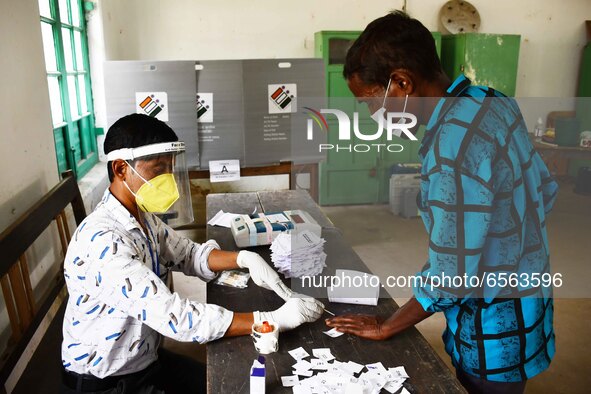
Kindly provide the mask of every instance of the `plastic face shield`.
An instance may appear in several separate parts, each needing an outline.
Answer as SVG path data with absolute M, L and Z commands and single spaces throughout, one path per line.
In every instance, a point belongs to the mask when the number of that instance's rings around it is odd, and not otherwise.
M 189 178 L 185 158 L 185 142 L 168 142 L 149 145 L 136 148 L 123 148 L 108 153 L 107 160 L 111 161 L 119 159 L 124 160 L 135 170 L 133 176 L 140 177 L 141 181 L 150 184 L 150 180 L 164 174 L 172 174 L 178 189 L 179 197 L 166 212 L 153 212 L 170 226 L 175 227 L 187 224 L 194 221 Z M 140 206 L 140 211 L 145 211 Z

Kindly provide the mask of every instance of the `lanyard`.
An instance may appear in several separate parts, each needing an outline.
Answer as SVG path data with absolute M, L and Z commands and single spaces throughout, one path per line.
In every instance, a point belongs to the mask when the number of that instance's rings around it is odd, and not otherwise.
M 159 256 L 160 255 L 156 254 L 156 261 L 154 258 L 154 253 L 151 245 L 152 243 L 148 234 L 146 234 L 146 237 L 149 250 L 152 262 L 152 269 L 155 274 L 159 277 L 160 277 L 160 267 Z M 147 221 L 145 222 L 151 235 L 153 239 L 155 237 L 154 236 L 151 228 L 148 222 Z

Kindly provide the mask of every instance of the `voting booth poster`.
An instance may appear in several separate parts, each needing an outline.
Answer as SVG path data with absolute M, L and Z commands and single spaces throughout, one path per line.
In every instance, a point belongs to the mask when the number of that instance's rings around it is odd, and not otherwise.
M 268 104 L 268 108 L 269 114 L 274 114 L 291 113 L 297 111 L 297 85 L 293 83 L 286 83 L 284 84 L 272 84 L 268 85 L 268 93 L 269 97 Z
M 196 103 L 197 119 L 198 123 L 212 123 L 214 119 L 213 116 L 213 93 L 197 93 L 196 98 Z
M 168 96 L 166 92 L 136 92 L 135 96 L 136 100 L 136 113 L 143 114 L 154 117 L 166 123 L 169 119 L 168 114 Z

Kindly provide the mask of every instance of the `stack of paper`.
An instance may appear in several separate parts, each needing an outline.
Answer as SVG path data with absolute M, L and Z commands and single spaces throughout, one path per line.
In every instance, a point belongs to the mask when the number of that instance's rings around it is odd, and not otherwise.
M 409 377 L 403 366 L 392 368 L 387 368 L 380 362 L 363 365 L 352 361 L 342 362 L 335 359 L 329 348 L 312 349 L 313 357 L 308 361 L 304 359 L 311 356 L 301 347 L 288 352 L 297 362 L 292 366 L 293 374 L 289 376 L 281 376 L 283 387 L 292 387 L 294 393 L 308 394 L 315 393 L 371 394 L 378 393 L 383 389 L 390 393 L 395 393 L 402 389 L 399 393 L 404 394 L 409 393 L 403 386 L 404 381 Z
M 278 235 L 271 245 L 271 259 L 278 271 L 284 274 L 286 278 L 298 278 L 304 276 L 313 276 L 321 273 L 325 266 L 326 255 L 323 250 L 325 240 L 308 230 L 289 233 L 282 233 Z

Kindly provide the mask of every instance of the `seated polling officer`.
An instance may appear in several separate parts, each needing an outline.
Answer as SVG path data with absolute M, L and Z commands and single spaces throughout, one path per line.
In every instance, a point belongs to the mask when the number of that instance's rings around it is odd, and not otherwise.
M 350 315 L 328 319 L 326 324 L 340 331 L 376 340 L 387 339 L 418 323 L 437 311 L 445 313 L 446 325 L 443 339 L 460 381 L 470 393 L 519 393 L 524 391 L 526 381 L 548 368 L 555 351 L 553 323 L 552 287 L 534 286 L 534 276 L 550 272 L 546 220 L 556 198 L 557 186 L 541 158 L 530 142 L 522 115 L 515 101 L 488 87 L 476 87 L 462 74 L 452 83 L 442 70 L 431 33 L 418 21 L 400 12 L 395 12 L 371 22 L 346 54 L 344 75 L 353 94 L 368 104 L 370 111 L 384 118 L 383 104 L 388 97 L 387 111 L 399 111 L 408 97 L 428 99 L 409 99 L 407 109 L 427 126 L 419 153 L 422 164 L 421 183 L 418 204 L 429 238 L 428 260 L 413 283 L 414 297 L 389 317 Z M 435 285 L 435 279 L 444 276 L 470 278 L 470 283 Z M 502 285 L 502 277 L 511 274 L 521 275 L 519 285 Z M 473 279 L 493 278 L 480 288 Z M 396 274 L 394 261 L 392 274 Z
M 74 234 L 65 258 L 64 270 L 69 296 L 64 319 L 62 352 L 64 392 L 187 393 L 205 392 L 205 367 L 187 359 L 159 349 L 161 334 L 179 341 L 209 342 L 224 337 L 250 334 L 252 322 L 275 321 L 283 331 L 317 320 L 323 311 L 323 305 L 314 299 L 293 294 L 281 281 L 276 272 L 257 254 L 249 251 L 233 252 L 222 251 L 214 240 L 199 244 L 180 236 L 154 213 L 175 212 L 171 217 L 192 216 L 188 178 L 184 157 L 184 143 L 180 142 L 173 130 L 161 121 L 145 115 L 133 114 L 119 119 L 108 131 L 104 144 L 111 184 L 96 208 L 81 224 Z M 194 302 L 170 291 L 165 284 L 170 269 L 175 267 L 190 275 L 208 281 L 216 277 L 219 271 L 247 267 L 255 284 L 273 290 L 286 301 L 282 307 L 271 312 L 234 313 L 219 306 Z

